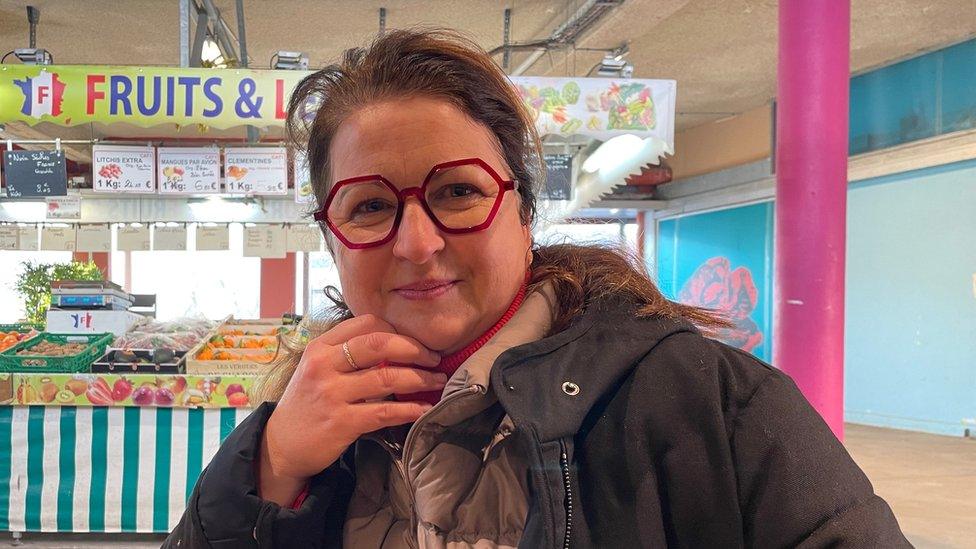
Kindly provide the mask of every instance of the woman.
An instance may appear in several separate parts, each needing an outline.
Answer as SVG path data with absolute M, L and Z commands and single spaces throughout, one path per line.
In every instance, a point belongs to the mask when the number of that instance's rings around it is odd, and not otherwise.
M 482 50 L 451 32 L 394 31 L 302 81 L 289 104 L 291 130 L 307 147 L 318 210 L 344 291 L 331 322 L 305 325 L 311 338 L 283 359 L 265 385 L 272 401 L 261 406 L 230 435 L 199 480 L 182 521 L 166 542 L 168 547 L 889 547 L 908 546 L 889 508 L 787 376 L 747 354 L 704 337 L 699 330 L 723 324 L 704 311 L 669 302 L 628 259 L 607 249 L 566 245 L 533 248 L 531 232 L 540 155 L 533 124 L 506 77 Z

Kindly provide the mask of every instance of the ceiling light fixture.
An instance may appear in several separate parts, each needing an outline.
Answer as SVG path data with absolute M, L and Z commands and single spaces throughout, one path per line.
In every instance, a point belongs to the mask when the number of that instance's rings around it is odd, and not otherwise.
M 309 58 L 307 54 L 303 52 L 293 51 L 288 51 L 280 50 L 272 57 L 271 64 L 271 68 L 279 70 L 308 70 L 309 62 Z
M 630 78 L 633 76 L 634 66 L 627 61 L 623 59 L 623 54 L 616 54 L 609 53 L 604 56 L 597 69 L 597 75 L 606 77 Z

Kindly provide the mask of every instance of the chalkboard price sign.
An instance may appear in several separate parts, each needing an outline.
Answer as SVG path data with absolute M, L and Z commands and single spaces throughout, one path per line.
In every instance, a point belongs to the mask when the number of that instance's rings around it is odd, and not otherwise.
M 547 171 L 547 175 L 545 189 L 542 194 L 542 198 L 552 200 L 570 200 L 572 188 L 572 155 L 566 154 L 546 154 L 544 157 Z
M 56 196 L 67 196 L 67 180 L 65 158 L 63 151 L 35 151 L 13 150 L 4 152 L 3 163 L 5 175 L 6 192 L 8 198 L 22 198 Z

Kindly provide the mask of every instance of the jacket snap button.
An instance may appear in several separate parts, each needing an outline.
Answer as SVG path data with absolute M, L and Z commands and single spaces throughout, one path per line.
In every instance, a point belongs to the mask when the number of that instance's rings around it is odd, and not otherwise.
M 562 391 L 568 395 L 573 396 L 577 395 L 580 391 L 580 387 L 576 384 L 572 382 L 566 382 L 562 384 Z

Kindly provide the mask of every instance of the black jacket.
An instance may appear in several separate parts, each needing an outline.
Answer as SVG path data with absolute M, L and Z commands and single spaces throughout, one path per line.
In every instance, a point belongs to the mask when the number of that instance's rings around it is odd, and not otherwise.
M 910 547 L 888 505 L 874 493 L 869 481 L 787 376 L 748 354 L 706 338 L 684 322 L 657 318 L 635 319 L 632 306 L 614 299 L 595 304 L 565 332 L 502 353 L 492 369 L 491 382 L 530 458 L 532 497 L 520 548 L 582 547 L 801 548 L 839 547 L 876 548 Z M 284 509 L 257 496 L 254 471 L 262 429 L 274 406 L 265 403 L 228 437 L 200 478 L 183 517 L 163 547 L 340 547 L 345 511 L 354 483 L 351 448 L 340 460 L 311 480 L 310 495 L 299 510 Z

